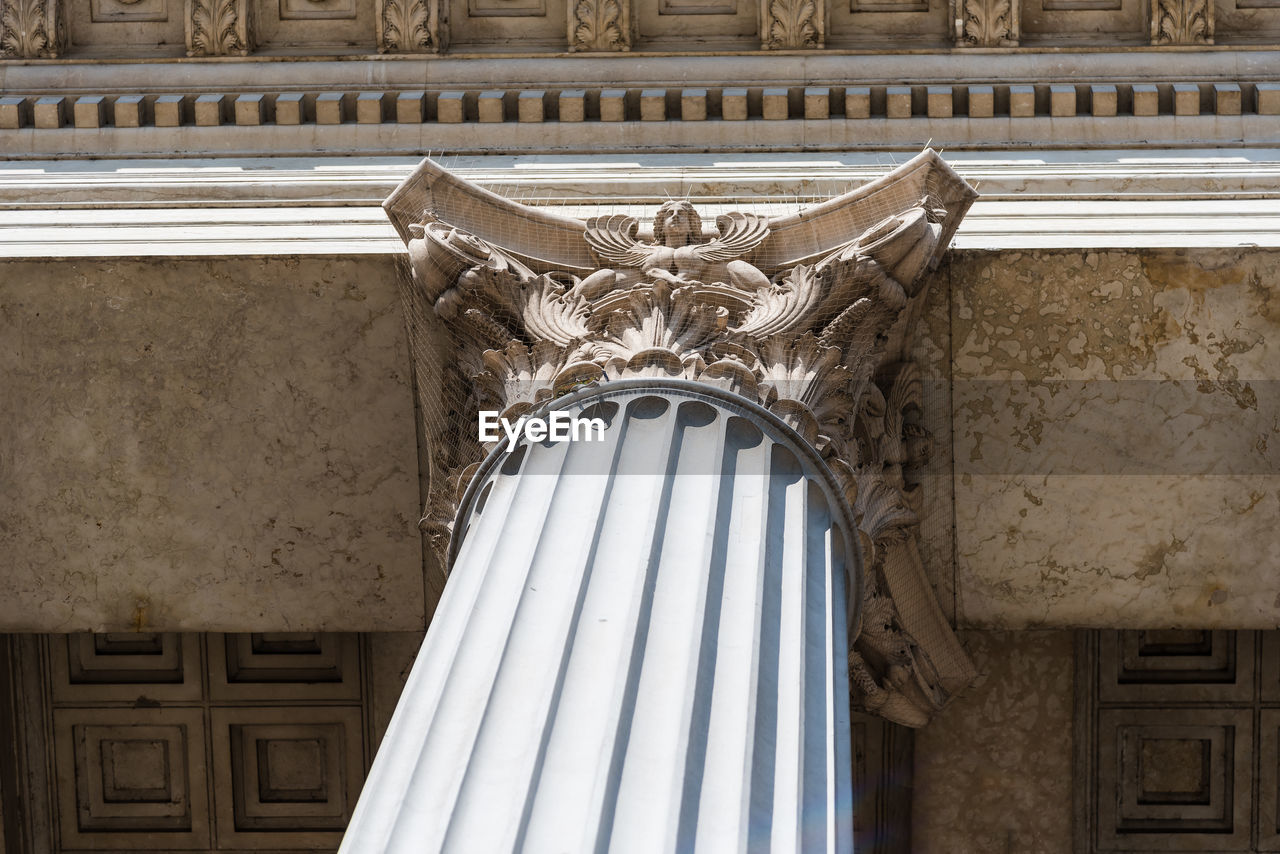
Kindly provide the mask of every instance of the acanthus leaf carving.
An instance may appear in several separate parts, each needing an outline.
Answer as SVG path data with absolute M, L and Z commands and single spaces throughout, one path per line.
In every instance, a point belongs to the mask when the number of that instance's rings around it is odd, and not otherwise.
M 25 59 L 40 58 L 56 58 L 64 51 L 67 43 L 65 13 L 62 0 L 0 0 L 0 57 Z
M 958 47 L 1006 47 L 1017 46 L 1020 37 L 1019 4 L 1013 0 L 952 0 L 956 30 L 956 43 Z
M 785 49 L 818 49 L 824 46 L 825 40 L 824 3 L 819 0 L 761 0 L 761 19 L 762 49 L 768 50 Z
M 250 6 L 247 0 L 186 0 L 187 56 L 244 56 L 249 54 L 252 48 L 250 25 Z
M 445 33 L 437 0 L 378 0 L 377 29 L 377 45 L 379 53 L 430 53 L 439 52 L 444 49 Z
M 917 422 L 922 403 L 918 371 L 887 352 L 889 337 L 923 299 L 925 270 L 954 225 L 954 209 L 933 196 L 952 173 L 945 173 L 916 196 L 897 194 L 897 210 L 848 239 L 795 261 L 777 263 L 779 222 L 744 213 L 717 217 L 717 236 L 705 235 L 697 210 L 688 201 L 669 202 L 656 210 L 650 241 L 632 216 L 613 215 L 576 223 L 592 266 L 553 263 L 495 245 L 501 233 L 486 232 L 485 239 L 445 223 L 434 209 L 403 225 L 414 275 L 415 312 L 432 311 L 453 341 L 455 388 L 469 390 L 447 406 L 457 414 L 491 407 L 514 419 L 581 385 L 630 377 L 677 377 L 725 387 L 772 410 L 822 454 L 857 516 L 866 567 L 863 633 L 851 647 L 849 661 L 859 705 L 912 727 L 924 723 L 973 675 L 933 596 L 917 550 L 919 494 L 904 475 L 928 449 L 928 435 Z M 458 484 L 446 478 L 433 495 L 423 526 L 436 533 Z M 485 449 L 473 441 L 452 449 L 452 473 L 476 463 Z M 537 228 L 531 211 L 511 229 Z M 484 222 L 473 208 L 464 208 L 470 222 Z
M 574 51 L 629 51 L 631 47 L 631 19 L 630 0 L 571 0 L 569 11 L 568 32 L 569 50 Z
M 1213 44 L 1214 5 L 1208 0 L 1153 0 L 1151 5 L 1152 27 L 1151 40 L 1153 44 L 1167 45 Z

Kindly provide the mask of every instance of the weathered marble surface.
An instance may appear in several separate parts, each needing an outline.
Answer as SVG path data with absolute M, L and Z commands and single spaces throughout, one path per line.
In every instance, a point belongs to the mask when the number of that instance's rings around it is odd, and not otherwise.
M 932 854 L 1071 854 L 1072 768 L 1073 632 L 1059 630 L 1010 632 L 962 631 L 961 640 L 980 673 L 973 686 L 916 735 L 912 850 Z
M 958 622 L 983 627 L 1059 626 L 1268 628 L 1280 624 L 1280 529 L 1280 303 L 1273 284 L 1280 280 L 1280 253 L 1268 250 L 1058 251 L 954 254 L 951 261 Z
M 421 630 L 424 610 L 421 546 L 415 523 L 419 504 L 413 403 L 405 338 L 391 259 L 249 258 L 232 260 L 68 261 L 0 263 L 0 550 L 0 630 L 58 632 L 89 630 Z

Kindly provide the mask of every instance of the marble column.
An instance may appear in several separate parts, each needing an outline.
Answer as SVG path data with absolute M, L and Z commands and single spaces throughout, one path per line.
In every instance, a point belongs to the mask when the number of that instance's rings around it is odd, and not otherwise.
M 491 453 L 473 480 L 459 517 L 452 574 L 348 831 L 342 854 L 371 852 L 750 851 L 852 851 L 851 770 L 847 665 L 849 602 L 860 602 L 858 557 L 850 511 L 833 476 L 811 445 L 773 413 L 739 395 L 686 381 L 623 379 L 558 399 L 554 407 L 608 421 L 603 441 L 520 443 Z
M 794 214 L 722 213 L 711 224 L 687 201 L 581 220 L 510 202 L 425 160 L 383 205 L 407 246 L 411 274 L 402 291 L 417 381 L 428 492 L 422 527 L 449 581 L 349 828 L 343 854 L 535 851 L 851 851 L 849 703 L 902 723 L 920 726 L 972 678 L 972 670 L 933 596 L 914 546 L 919 491 L 909 478 L 928 448 L 918 376 L 905 361 L 928 279 L 975 193 L 928 150 L 877 181 Z M 483 446 L 475 427 L 485 411 L 512 420 L 566 406 L 609 419 L 604 441 Z

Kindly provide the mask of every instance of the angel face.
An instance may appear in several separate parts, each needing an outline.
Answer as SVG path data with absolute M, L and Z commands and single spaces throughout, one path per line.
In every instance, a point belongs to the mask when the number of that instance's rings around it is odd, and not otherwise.
M 670 247 L 681 247 L 700 241 L 702 229 L 701 220 L 692 204 L 683 200 L 664 203 L 657 211 L 654 222 L 654 237 L 657 244 Z

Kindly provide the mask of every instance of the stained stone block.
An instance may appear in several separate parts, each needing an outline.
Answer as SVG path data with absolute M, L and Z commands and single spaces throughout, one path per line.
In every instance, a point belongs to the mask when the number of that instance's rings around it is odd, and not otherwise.
M 163 95 L 156 98 L 153 106 L 155 127 L 177 127 L 183 125 L 185 107 L 183 95 Z
M 1106 84 L 1097 84 L 1090 87 L 1090 107 L 1093 117 L 1109 117 L 1116 116 L 1118 111 L 1118 91 L 1116 85 Z
M 462 123 L 465 117 L 464 100 L 464 93 L 455 91 L 449 91 L 440 93 L 437 103 L 437 123 Z
M 1066 84 L 1052 84 L 1050 88 L 1050 116 L 1055 117 L 1074 117 L 1076 113 L 1076 91 L 1074 86 Z
M 886 90 L 886 114 L 888 118 L 909 118 L 912 114 L 912 107 L 911 102 L 912 98 L 910 86 L 888 86 Z
M 260 93 L 238 95 L 234 104 L 234 112 L 235 124 L 241 126 L 253 126 L 263 124 L 266 120 L 266 96 Z
M 76 128 L 99 128 L 106 124 L 107 117 L 106 100 L 104 96 L 85 96 L 77 99 L 73 107 L 73 123 Z
M 871 93 L 869 87 L 862 86 L 860 87 L 847 87 L 845 95 L 845 116 L 849 119 L 869 118 L 871 113 Z
M 301 125 L 304 119 L 304 96 L 300 93 L 292 92 L 278 95 L 275 100 L 275 123 L 279 125 Z
M 1134 116 L 1148 117 L 1158 115 L 1159 109 L 1159 97 L 1157 87 L 1152 84 L 1133 84 L 1132 89 L 1132 110 Z
M 969 105 L 968 114 L 970 118 L 990 118 L 994 116 L 994 87 L 989 85 L 968 86 Z
M 358 124 L 380 124 L 383 120 L 384 100 L 382 92 L 361 92 L 356 99 L 356 118 Z
M 830 115 L 831 93 L 829 87 L 806 87 L 804 91 L 804 119 L 827 119 Z
M 662 89 L 643 89 L 640 94 L 640 112 L 642 121 L 664 121 L 666 117 L 666 91 Z
M 951 118 L 953 114 L 953 91 L 951 86 L 928 86 L 926 92 L 926 103 L 927 115 L 931 118 Z
M 205 94 L 197 97 L 194 107 L 195 122 L 196 126 L 217 126 L 222 123 L 224 106 L 226 99 L 224 95 L 218 94 Z
M 1218 83 L 1213 86 L 1214 110 L 1217 115 L 1240 115 L 1242 111 L 1242 94 L 1241 87 L 1234 83 Z
M 1200 92 L 1199 87 L 1193 84 L 1175 84 L 1173 88 L 1174 106 L 1174 115 L 1179 116 L 1192 116 L 1200 114 Z
M 681 121 L 704 121 L 707 117 L 707 89 L 684 89 L 681 93 Z
M 326 92 L 318 95 L 315 102 L 316 123 L 323 125 L 334 125 L 343 123 L 345 119 L 344 113 L 343 94 L 335 92 Z
M 543 122 L 545 118 L 545 101 L 546 93 L 542 90 L 528 90 L 520 92 L 517 98 L 517 117 L 519 122 L 526 123 L 536 123 Z
M 53 129 L 60 128 L 65 122 L 65 107 L 66 99 L 62 97 L 49 96 L 36 99 L 34 110 L 34 124 L 36 128 L 45 129 Z
M 626 119 L 626 91 L 622 89 L 606 89 L 601 91 L 599 104 L 600 120 L 606 122 L 620 122 Z
M 25 102 L 24 98 L 8 96 L 10 97 L 0 97 L 0 129 L 17 129 L 23 125 Z
M 726 120 L 739 121 L 748 119 L 748 94 L 746 88 L 733 87 L 722 90 L 722 118 Z
M 1280 83 L 1258 83 L 1255 89 L 1255 110 L 1260 115 L 1280 115 Z
M 1010 85 L 1009 90 L 1009 113 L 1011 117 L 1031 117 L 1035 115 L 1035 91 L 1032 85 Z
M 586 114 L 585 108 L 586 94 L 585 89 L 571 89 L 561 91 L 558 97 L 559 122 L 581 122 L 585 120 Z
M 764 88 L 762 98 L 762 117 L 767 120 L 786 120 L 789 114 L 788 103 L 788 90 L 784 88 Z
M 0 552 L 9 560 L 0 576 L 0 629 L 48 632 L 67 625 L 115 632 L 143 625 L 196 630 L 257 631 L 288 626 L 303 630 L 415 629 L 424 621 L 422 554 L 414 516 L 418 495 L 413 403 L 394 266 L 367 258 L 325 259 L 304 256 L 285 259 L 3 261 L 0 270 L 0 341 L 24 337 L 29 372 L 7 378 L 0 422 L 7 452 L 21 457 L 26 475 L 0 489 Z M 78 656 L 79 676 L 61 681 L 80 697 L 112 692 L 111 701 L 130 702 L 183 688 L 190 666 L 179 672 L 161 656 L 109 639 Z M 99 595 L 77 595 L 86 578 L 96 579 Z M 74 477 L 82 488 L 73 496 L 62 491 Z M 134 497 L 123 505 L 107 498 L 116 493 Z M 21 430 L 20 423 L 41 423 L 42 431 Z M 126 683 L 101 682 L 110 671 Z
M 425 117 L 425 111 L 426 93 L 422 91 L 401 92 L 395 98 L 395 106 L 396 122 L 400 124 L 419 124 L 423 122 Z
M 482 123 L 499 123 L 504 121 L 505 115 L 504 105 L 505 91 L 501 90 L 488 90 L 480 93 L 477 100 L 477 107 L 478 121 Z

